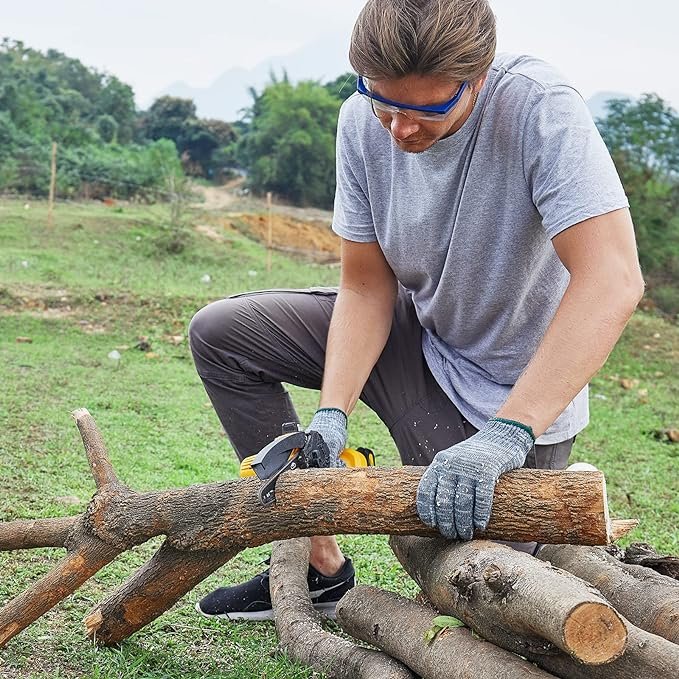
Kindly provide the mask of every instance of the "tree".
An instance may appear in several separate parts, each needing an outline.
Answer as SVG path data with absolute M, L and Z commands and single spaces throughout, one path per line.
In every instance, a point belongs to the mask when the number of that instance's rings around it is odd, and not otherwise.
M 644 94 L 638 101 L 627 99 L 614 99 L 607 102 L 607 117 L 597 120 L 597 124 L 609 149 L 614 156 L 622 157 L 638 171 L 643 170 L 661 179 L 679 180 L 679 118 L 674 110 L 656 94 Z
M 196 108 L 193 100 L 168 96 L 164 96 L 155 100 L 144 117 L 144 133 L 147 138 L 155 140 L 163 138 L 169 139 L 177 143 L 188 120 L 196 118 Z
M 250 110 L 251 120 L 241 146 L 241 155 L 248 170 L 252 187 L 259 192 L 272 191 L 293 202 L 304 205 L 331 206 L 334 194 L 334 153 L 337 118 L 340 101 L 317 82 L 307 81 L 294 85 L 285 79 L 279 82 L 273 81 L 259 94 L 254 97 L 254 105 Z
M 324 84 L 324 86 L 330 94 L 338 98 L 343 102 L 353 94 L 356 90 L 356 84 L 357 78 L 356 74 L 350 71 L 343 74 L 331 81 Z
M 618 99 L 609 101 L 607 117 L 597 120 L 597 124 L 615 162 L 629 199 L 637 237 L 640 261 L 649 286 L 649 293 L 661 308 L 671 314 L 679 314 L 679 115 L 657 95 L 647 94 L 637 101 Z
M 132 142 L 136 115 L 134 100 L 134 94 L 132 88 L 115 77 L 110 75 L 104 77 L 96 106 L 97 112 L 101 115 L 107 115 L 114 119 L 117 127 L 116 139 L 119 143 L 126 144 Z
M 106 143 L 110 143 L 117 139 L 118 125 L 115 119 L 106 113 L 97 119 L 97 131 L 102 141 Z

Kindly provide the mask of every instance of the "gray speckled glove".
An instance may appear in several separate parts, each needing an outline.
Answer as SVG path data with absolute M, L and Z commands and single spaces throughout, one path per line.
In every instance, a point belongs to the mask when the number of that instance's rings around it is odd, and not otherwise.
M 305 456 L 311 461 L 311 466 L 322 467 L 345 467 L 344 462 L 340 460 L 340 455 L 346 444 L 347 438 L 347 416 L 343 411 L 337 408 L 320 408 L 315 414 L 305 433 L 316 432 L 323 438 L 319 445 L 317 437 L 310 437 L 304 450 Z
M 445 538 L 470 540 L 475 529 L 486 529 L 490 516 L 495 485 L 502 473 L 522 466 L 535 441 L 531 428 L 521 423 L 494 417 L 479 431 L 468 439 L 436 454 L 433 461 L 422 477 L 417 490 L 417 511 L 422 521 L 429 526 L 438 528 Z

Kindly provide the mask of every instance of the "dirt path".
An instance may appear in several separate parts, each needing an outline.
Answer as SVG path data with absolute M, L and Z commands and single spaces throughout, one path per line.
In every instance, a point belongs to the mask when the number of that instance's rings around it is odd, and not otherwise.
M 220 186 L 212 186 L 194 185 L 194 191 L 202 198 L 201 202 L 194 204 L 198 207 L 201 207 L 209 211 L 218 210 L 223 210 L 229 208 L 234 202 L 238 188 L 242 182 L 241 178 Z
M 244 178 L 237 178 L 224 185 L 216 187 L 196 185 L 195 190 L 202 198 L 193 206 L 202 212 L 195 230 L 213 240 L 220 241 L 224 239 L 224 233 L 230 230 L 236 230 L 253 239 L 263 243 L 268 241 L 269 223 L 268 208 L 265 200 L 242 192 Z M 340 240 L 331 230 L 332 212 L 315 208 L 303 208 L 273 203 L 272 222 L 273 247 L 278 250 L 309 256 L 316 261 L 335 262 L 339 260 Z

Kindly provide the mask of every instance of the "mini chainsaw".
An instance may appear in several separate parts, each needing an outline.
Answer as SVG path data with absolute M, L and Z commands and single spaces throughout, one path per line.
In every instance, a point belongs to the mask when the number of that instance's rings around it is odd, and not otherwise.
M 320 452 L 326 445 L 321 436 L 315 431 L 308 432 L 300 431 L 296 423 L 285 423 L 283 427 L 283 433 L 264 447 L 258 454 L 244 458 L 240 466 L 240 477 L 257 476 L 263 483 L 259 491 L 259 499 L 262 504 L 267 505 L 275 501 L 275 484 L 281 474 L 289 470 L 319 467 Z M 362 467 L 375 466 L 375 457 L 373 451 L 367 448 L 360 447 L 355 449 L 346 447 L 339 456 L 347 467 Z

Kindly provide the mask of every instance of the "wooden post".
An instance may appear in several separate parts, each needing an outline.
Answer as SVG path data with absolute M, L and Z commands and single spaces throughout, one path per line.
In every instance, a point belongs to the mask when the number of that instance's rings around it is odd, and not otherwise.
M 56 162 L 57 142 L 52 142 L 51 161 L 51 174 L 49 194 L 48 217 L 48 227 L 53 228 L 53 214 L 55 193 L 56 177 Z
M 272 261 L 273 232 L 272 200 L 272 192 L 268 191 L 267 194 L 268 220 L 267 256 L 267 273 L 270 273 L 271 269 Z

